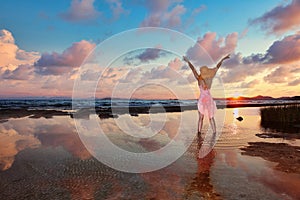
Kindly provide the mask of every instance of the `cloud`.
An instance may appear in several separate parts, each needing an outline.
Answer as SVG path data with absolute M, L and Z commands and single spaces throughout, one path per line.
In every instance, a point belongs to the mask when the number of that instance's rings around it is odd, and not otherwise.
M 264 63 L 266 59 L 266 55 L 264 54 L 258 53 L 260 54 L 253 54 L 249 56 L 243 58 L 242 61 L 243 64 L 260 63 Z
M 239 36 L 239 39 L 243 39 L 247 34 L 249 30 L 248 26 L 247 28 L 244 29 Z
M 78 68 L 82 63 L 84 60 L 94 48 L 95 44 L 89 42 L 84 40 L 82 40 L 82 41 L 71 44 L 73 45 L 62 52 L 64 53 L 58 53 L 54 52 L 50 54 L 46 53 L 42 54 L 41 58 L 34 64 L 35 68 L 35 70 L 38 74 L 47 75 L 58 75 L 69 72 L 74 68 Z
M 152 12 L 161 12 L 166 11 L 169 7 L 171 5 L 174 3 L 178 2 L 179 1 L 169 0 L 154 0 L 150 1 L 146 1 L 145 4 L 146 8 L 147 8 Z
M 91 21 L 97 19 L 100 15 L 101 13 L 95 9 L 94 5 L 94 0 L 72 0 L 69 10 L 61 14 L 60 15 L 61 18 L 67 21 L 74 22 L 78 22 Z
M 293 35 L 287 36 L 285 37 L 281 40 L 275 41 L 269 48 L 265 56 L 265 60 L 269 63 L 279 63 L 277 64 L 289 63 L 294 62 L 299 60 L 300 56 L 300 32 L 298 32 Z
M 142 21 L 141 26 L 142 27 L 163 27 L 176 28 L 180 27 L 181 23 L 181 16 L 186 13 L 186 8 L 182 5 L 176 3 L 180 2 L 181 1 L 171 0 L 154 0 L 150 1 L 146 1 L 144 5 L 149 12 L 149 15 Z
M 246 66 L 242 65 L 237 67 L 236 68 L 223 71 L 220 72 L 222 79 L 224 83 L 234 83 L 244 81 L 248 77 L 254 76 L 260 72 L 263 71 L 263 68 L 260 68 L 260 69 L 254 66 Z
M 220 71 L 222 79 L 226 83 L 233 83 L 245 81 L 244 80 L 249 77 L 253 77 L 262 72 L 267 73 L 263 79 L 268 83 L 281 83 L 288 82 L 298 70 L 293 67 L 293 69 L 290 69 L 286 66 L 277 66 L 282 64 L 286 65 L 293 66 L 299 62 L 300 52 L 300 32 L 293 35 L 287 36 L 280 40 L 275 41 L 268 49 L 265 53 L 253 54 L 244 58 L 241 53 L 237 53 L 231 54 L 231 58 L 224 63 L 226 68 L 222 67 Z M 193 50 L 192 53 L 188 51 L 190 57 L 201 58 L 201 53 L 203 53 L 200 47 L 192 47 L 189 51 Z M 210 47 L 212 42 L 205 44 L 202 38 L 201 42 L 206 50 L 208 45 Z M 251 86 L 249 81 L 250 86 L 248 83 L 242 83 L 245 87 Z M 218 44 L 215 40 L 210 39 L 206 39 L 206 41 L 213 41 Z M 216 50 L 216 54 L 221 51 L 220 50 Z M 196 51 L 198 49 L 199 53 Z
M 24 50 L 18 49 L 16 53 L 16 54 L 15 58 L 20 61 L 29 62 L 31 63 L 36 60 L 40 57 L 40 53 L 36 52 L 28 52 Z
M 38 52 L 26 52 L 25 50 L 19 49 L 19 47 L 15 44 L 15 40 L 11 32 L 7 30 L 3 29 L 1 30 L 0 31 L 0 71 L 8 69 L 13 70 L 19 65 L 24 64 L 31 64 L 35 62 L 40 56 Z
M 266 30 L 269 32 L 267 33 L 272 33 L 281 34 L 290 30 L 294 30 L 300 27 L 300 1 L 298 0 L 292 0 L 290 4 L 284 5 L 279 5 L 262 15 L 262 16 L 252 20 L 250 20 L 250 24 L 252 25 L 256 25 L 256 24 L 261 26 L 262 30 Z
M 167 23 L 167 26 L 170 27 L 176 27 L 180 25 L 181 25 L 181 15 L 182 15 L 186 12 L 186 8 L 182 5 L 176 5 L 171 11 L 166 13 L 164 17 Z
M 147 49 L 136 57 L 137 58 L 142 62 L 149 62 L 150 60 L 154 60 L 160 57 L 161 53 L 161 49 L 155 48 L 149 48 Z
M 15 42 L 14 38 L 11 32 L 7 31 L 9 30 L 2 29 L 0 32 L 0 39 L 1 43 L 3 43 L 14 44 Z
M 130 12 L 126 10 L 125 10 L 122 5 L 122 2 L 119 0 L 105 0 L 108 2 L 113 15 L 113 19 L 115 20 L 119 18 L 122 14 L 127 14 Z
M 167 66 L 163 66 L 163 65 L 156 67 L 152 68 L 151 71 L 148 71 L 144 73 L 142 78 L 141 79 L 141 80 L 156 79 L 167 79 L 171 81 L 176 80 L 178 80 L 180 77 L 182 75 L 177 72 L 182 69 L 183 64 L 179 58 L 175 58 L 175 59 L 170 61 Z
M 89 69 L 85 71 L 80 74 L 80 80 L 85 81 L 93 80 L 97 80 L 102 72 L 102 70 L 99 70 L 101 69 L 95 67 L 95 69 Z
M 252 83 L 249 86 L 248 83 L 244 83 L 245 79 L 249 77 L 253 77 L 262 72 L 270 67 L 262 64 L 260 63 L 254 62 L 252 61 L 256 59 L 256 55 L 249 56 L 247 57 L 243 57 L 241 53 L 233 53 L 235 54 L 231 54 L 230 59 L 225 61 L 221 68 L 220 68 L 219 72 L 224 82 L 225 83 L 229 83 L 244 82 L 242 83 L 245 87 L 249 87 Z
M 288 82 L 288 80 L 290 76 L 290 69 L 287 67 L 286 67 L 280 66 L 282 67 L 278 67 L 269 74 L 268 75 L 264 77 L 264 81 L 270 83 L 281 83 Z
M 200 6 L 196 8 L 192 11 L 192 15 L 197 15 L 198 14 L 207 8 L 205 5 L 200 5 Z
M 19 48 L 15 43 L 15 40 L 12 33 L 6 30 L 0 30 L 0 93 L 2 97 L 33 96 L 72 96 L 73 81 L 76 74 L 74 74 L 86 55 L 94 48 L 95 44 L 83 40 L 72 45 L 67 49 L 61 53 L 42 54 L 42 56 L 36 52 L 28 52 Z M 43 76 L 46 75 L 53 75 L 53 74 L 61 76 Z
M 32 65 L 19 65 L 16 69 L 12 70 L 5 70 L 3 74 L 2 73 L 2 78 L 6 79 L 21 80 L 28 80 L 33 77 L 34 71 L 34 69 Z
M 237 45 L 238 39 L 238 33 L 235 32 L 228 35 L 224 38 L 223 37 L 217 38 L 217 34 L 214 32 L 208 32 L 210 33 L 206 33 L 203 37 L 199 37 L 195 45 L 187 50 L 187 51 L 186 55 L 197 64 L 202 64 L 203 66 L 207 62 L 211 63 L 210 60 L 209 56 L 211 57 L 213 61 L 217 61 L 223 56 L 229 53 L 233 53 L 234 52 Z
M 183 24 L 183 28 L 185 29 L 191 26 L 194 26 L 195 21 L 195 17 L 201 12 L 205 10 L 206 10 L 207 7 L 204 5 L 200 5 L 200 6 L 193 9 L 189 17 L 185 20 Z M 198 30 L 199 28 L 200 27 L 196 26 L 193 31 L 193 32 L 197 31 L 195 32 L 201 32 Z
M 248 82 L 243 82 L 241 85 L 242 88 L 254 88 L 258 83 L 259 85 L 260 81 L 256 79 L 257 80 L 255 80 Z
M 288 83 L 289 86 L 295 86 L 300 85 L 300 78 L 299 78 L 297 79 L 296 79 Z
M 300 73 L 300 68 L 294 68 L 296 69 L 292 69 L 291 72 L 294 73 Z M 298 64 L 297 67 L 299 66 Z
M 134 68 L 129 70 L 125 77 L 124 77 L 120 79 L 119 78 L 119 82 L 124 83 L 132 83 L 136 82 L 140 80 L 140 76 L 142 71 L 142 68 L 140 67 L 136 68 Z
M 275 41 L 267 50 L 266 53 L 253 54 L 249 56 L 245 57 L 243 57 L 239 54 L 232 55 L 230 61 L 229 59 L 225 66 L 235 66 L 243 64 L 245 65 L 254 64 L 259 64 L 272 66 L 271 64 L 275 65 L 278 64 L 289 64 L 294 63 L 299 61 L 300 55 L 300 32 L 295 33 L 295 34 L 287 36 L 280 40 Z M 236 56 L 239 55 L 238 57 Z
M 288 64 L 293 63 L 299 61 L 300 53 L 300 32 L 297 32 L 297 33 L 287 36 L 280 40 L 275 41 L 267 50 L 266 53 L 253 54 L 249 56 L 242 59 L 242 63 L 245 64 L 257 63 L 264 64 Z
M 177 57 L 173 60 L 171 60 L 168 64 L 168 66 L 174 70 L 178 71 L 178 70 L 182 69 L 183 65 L 184 65 L 182 61 Z
M 9 169 L 12 165 L 14 161 L 16 155 L 21 151 L 27 148 L 36 148 L 40 146 L 40 142 L 37 138 L 32 135 L 22 135 L 17 132 L 13 129 L 9 127 L 10 128 L 7 128 L 2 125 L 0 125 L 0 153 L 1 151 L 0 158 L 0 171 L 3 171 Z
M 144 50 L 140 50 L 138 51 L 143 51 L 137 55 L 133 56 L 133 55 L 126 56 L 123 60 L 125 64 L 130 65 L 138 65 L 142 63 L 147 63 L 150 61 L 155 60 L 162 56 L 166 55 L 166 52 L 161 49 L 160 45 L 155 46 L 157 47 L 152 48 L 148 48 Z M 136 63 L 137 59 L 140 62 Z

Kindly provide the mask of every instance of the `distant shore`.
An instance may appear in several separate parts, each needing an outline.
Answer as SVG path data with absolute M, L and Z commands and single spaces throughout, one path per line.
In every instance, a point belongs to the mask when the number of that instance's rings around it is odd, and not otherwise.
M 82 118 L 88 118 L 90 114 L 97 114 L 101 119 L 106 118 L 113 118 L 123 114 L 129 114 L 133 116 L 137 116 L 140 114 L 158 113 L 169 112 L 183 112 L 189 110 L 197 110 L 197 104 L 193 105 L 182 105 L 184 106 L 177 105 L 173 105 L 136 106 L 131 106 L 127 107 L 123 106 L 109 107 L 110 106 L 101 107 L 97 107 L 94 109 L 90 108 L 86 108 L 80 109 L 76 111 L 64 110 L 59 108 L 57 109 L 44 109 L 14 108 L 12 109 L 8 108 L 4 108 L 0 109 L 0 123 L 10 118 L 19 118 L 23 117 L 38 118 L 42 117 L 46 118 L 50 118 L 54 116 L 66 116 Z M 257 107 L 274 106 L 281 105 L 300 104 L 292 101 L 288 103 L 274 103 L 270 104 L 266 103 L 234 103 L 223 105 L 217 105 L 218 109 L 230 108 L 247 107 Z

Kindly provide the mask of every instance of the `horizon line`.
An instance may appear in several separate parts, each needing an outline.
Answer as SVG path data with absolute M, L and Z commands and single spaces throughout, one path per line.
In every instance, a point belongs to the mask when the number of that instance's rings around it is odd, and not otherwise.
M 0 100 L 9 99 L 72 99 L 72 97 L 68 96 L 5 96 L 1 97 L 0 95 Z M 119 98 L 113 97 L 115 98 L 109 97 L 84 97 L 80 98 L 73 98 L 76 99 L 124 99 L 128 100 L 132 99 L 137 100 L 194 100 L 199 98 L 192 99 L 194 98 L 185 99 L 169 98 L 127 98 L 117 97 Z M 300 95 L 288 96 L 274 97 L 266 95 L 267 96 L 261 95 L 258 95 L 254 96 L 244 96 L 232 97 L 234 96 L 226 97 L 215 97 L 212 99 L 233 99 L 238 100 L 244 98 L 259 98 L 257 97 L 266 98 L 271 98 L 276 99 L 285 98 L 289 98 L 300 97 Z

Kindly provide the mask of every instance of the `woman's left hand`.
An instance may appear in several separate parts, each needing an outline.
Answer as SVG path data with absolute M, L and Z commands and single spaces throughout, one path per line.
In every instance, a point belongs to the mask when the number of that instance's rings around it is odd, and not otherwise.
M 230 58 L 230 54 L 229 54 L 223 58 L 223 60 L 228 59 Z

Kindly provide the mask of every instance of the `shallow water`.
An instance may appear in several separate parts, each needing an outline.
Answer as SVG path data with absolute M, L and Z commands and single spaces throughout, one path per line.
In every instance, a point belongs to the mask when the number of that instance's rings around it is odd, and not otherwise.
M 196 136 L 198 111 L 187 111 L 183 113 L 173 113 L 135 116 L 123 115 L 116 119 L 99 119 L 99 123 L 106 135 L 114 144 L 127 151 L 143 153 L 154 151 L 161 148 L 176 136 L 180 120 L 183 115 L 188 119 L 188 126 L 195 136 L 187 151 L 176 161 L 166 167 L 153 172 L 132 174 L 118 171 L 106 166 L 93 157 L 80 140 L 73 120 L 67 116 L 59 116 L 48 119 L 43 118 L 33 119 L 28 117 L 22 118 L 10 119 L 6 122 L 0 123 L 0 199 L 299 199 L 300 183 L 300 175 L 296 174 L 283 172 L 275 169 L 276 163 L 265 160 L 260 157 L 242 155 L 240 148 L 247 146 L 249 142 L 260 142 L 285 143 L 295 146 L 300 146 L 300 140 L 287 140 L 276 138 L 259 138 L 254 134 L 267 132 L 260 127 L 259 108 L 228 108 L 224 110 L 219 109 L 216 116 L 218 139 L 213 149 L 203 159 L 197 159 L 198 151 L 201 146 Z M 120 127 L 126 118 L 130 118 L 141 127 L 150 127 L 159 133 L 148 139 L 135 137 L 138 131 L 129 136 Z M 209 131 L 208 120 L 205 118 L 204 132 Z M 243 116 L 242 122 L 235 119 L 239 116 Z M 166 123 L 159 123 L 166 119 Z

